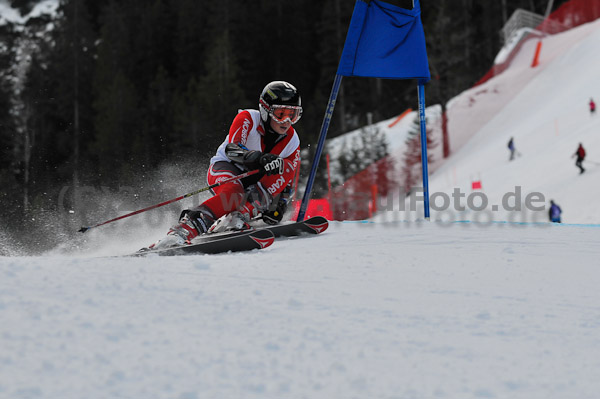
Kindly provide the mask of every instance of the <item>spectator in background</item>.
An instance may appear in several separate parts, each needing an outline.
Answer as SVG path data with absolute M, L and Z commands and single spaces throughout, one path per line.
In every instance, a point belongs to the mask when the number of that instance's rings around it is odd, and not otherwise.
M 562 211 L 560 207 L 556 204 L 555 204 L 553 200 L 549 200 L 551 205 L 549 211 L 549 218 L 551 222 L 556 223 L 561 223 L 561 215 Z
M 593 98 L 590 98 L 589 106 L 590 108 L 590 112 L 593 116 L 595 114 L 596 106 L 595 102 L 594 102 Z
M 508 147 L 510 151 L 510 159 L 508 160 L 513 160 L 515 155 L 515 149 L 513 137 L 511 137 L 508 143 Z
M 586 153 L 581 143 L 580 143 L 578 148 L 577 149 L 575 154 L 573 154 L 573 157 L 577 157 L 575 165 L 580 168 L 580 174 L 582 174 L 585 170 L 582 165 L 583 160 L 585 159 Z

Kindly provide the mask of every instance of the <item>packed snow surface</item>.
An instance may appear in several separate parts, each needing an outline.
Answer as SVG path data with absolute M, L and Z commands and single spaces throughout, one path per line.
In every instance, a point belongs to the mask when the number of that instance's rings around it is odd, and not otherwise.
M 422 203 L 414 211 L 400 212 L 401 196 L 378 208 L 381 213 L 367 223 L 334 222 L 322 236 L 281 240 L 265 250 L 236 254 L 135 258 L 122 256 L 158 239 L 170 224 L 136 227 L 119 222 L 87 232 L 84 245 L 75 252 L 71 241 L 42 257 L 0 256 L 0 399 L 171 398 L 179 399 L 230 398 L 364 398 L 407 399 L 454 398 L 592 399 L 600 393 L 600 254 L 599 195 L 600 115 L 591 115 L 586 107 L 591 96 L 600 102 L 600 25 L 599 21 L 544 39 L 540 67 L 530 69 L 534 43 L 526 43 L 507 71 L 448 103 L 452 156 L 431 175 L 430 188 L 439 200 L 459 189 L 464 196 L 472 194 L 471 183 L 479 180 L 491 209 L 433 210 L 431 222 L 422 221 Z M 502 199 L 518 190 L 525 197 L 531 193 L 542 193 L 544 205 L 552 197 L 563 207 L 563 225 L 547 224 L 547 210 L 511 210 L 519 201 L 513 196 L 508 210 Z M 412 116 L 384 132 L 394 153 L 400 153 Z M 588 151 L 585 174 L 579 175 L 571 157 L 580 141 Z M 11 246 L 11 237 L 0 229 L 0 254 L 21 254 L 23 249 Z M 520 156 L 509 162 L 506 142 L 513 136 Z M 383 131 L 392 124 L 387 120 L 379 125 Z
M 322 236 L 282 240 L 267 249 L 246 253 L 162 258 L 62 256 L 0 258 L 0 398 L 180 398 L 513 398 L 534 399 L 595 398 L 600 390 L 600 275 L 598 268 L 600 228 L 565 225 L 540 225 L 412 222 L 368 223 L 335 222 Z
M 600 172 L 600 114 L 588 111 L 590 98 L 600 103 L 600 75 L 597 71 L 600 64 L 600 19 L 560 34 L 549 36 L 543 40 L 539 67 L 530 68 L 537 41 L 527 41 L 508 70 L 485 83 L 461 94 L 451 103 L 449 120 L 453 153 L 442 166 L 431 175 L 430 188 L 432 192 L 451 193 L 456 187 L 469 196 L 472 182 L 479 181 L 483 192 L 493 205 L 500 203 L 502 197 L 518 187 L 524 196 L 530 193 L 542 193 L 547 205 L 551 198 L 563 208 L 563 223 L 600 223 L 600 186 L 597 182 Z M 580 142 L 588 153 L 582 165 L 587 169 L 581 176 L 573 158 Z M 516 160 L 509 161 L 508 140 L 513 137 L 517 152 Z M 494 220 L 510 220 L 510 214 L 500 209 L 494 213 Z M 458 143 L 469 137 L 455 135 L 473 130 L 477 132 L 463 144 Z M 461 218 L 473 219 L 473 215 L 462 215 Z

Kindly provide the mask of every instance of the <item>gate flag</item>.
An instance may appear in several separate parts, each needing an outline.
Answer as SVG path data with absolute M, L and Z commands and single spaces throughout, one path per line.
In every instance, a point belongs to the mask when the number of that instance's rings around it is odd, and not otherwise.
M 419 115 L 420 119 L 424 208 L 424 217 L 430 220 L 426 135 L 425 104 L 425 93 L 424 86 L 430 79 L 424 32 L 420 17 L 421 11 L 419 0 L 413 0 L 413 10 L 408 10 L 377 0 L 357 0 L 353 13 L 322 125 L 306 188 L 296 221 L 303 221 L 311 195 L 316 173 L 343 76 L 370 77 L 388 79 L 418 79 Z
M 366 1 L 360 0 L 356 2 L 338 69 L 337 74 L 345 76 L 354 76 L 393 79 L 418 79 L 420 84 L 428 83 L 430 76 L 424 32 L 420 16 L 421 12 L 419 0 L 414 0 L 414 6 L 412 10 L 405 9 L 377 0 Z

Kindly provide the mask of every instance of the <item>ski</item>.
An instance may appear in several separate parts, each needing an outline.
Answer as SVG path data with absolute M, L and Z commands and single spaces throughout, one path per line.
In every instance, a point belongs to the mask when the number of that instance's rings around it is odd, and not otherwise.
M 306 220 L 299 222 L 266 227 L 257 231 L 268 230 L 276 237 L 292 237 L 304 235 L 311 235 L 320 234 L 328 228 L 329 224 L 328 220 L 321 216 L 315 216 Z
M 262 249 L 272 245 L 274 241 L 274 237 L 273 233 L 266 229 L 264 230 L 255 230 L 230 233 L 223 237 L 217 236 L 187 245 L 155 250 L 139 251 L 131 256 L 145 256 L 153 254 L 161 256 L 190 255 L 195 254 L 217 254 L 229 252 L 234 252 L 247 251 L 255 249 Z
M 277 225 L 266 225 L 254 226 L 247 230 L 217 233 L 210 233 L 199 236 L 194 240 L 203 241 L 210 241 L 226 237 L 234 236 L 248 232 L 268 230 L 272 232 L 275 237 L 291 237 L 305 235 L 314 235 L 319 234 L 327 229 L 329 224 L 327 219 L 321 216 L 315 216 L 303 221 Z
M 209 234 L 202 235 L 195 239 L 192 244 L 156 250 L 147 250 L 139 251 L 131 256 L 144 256 L 153 254 L 161 256 L 168 256 L 198 254 L 217 254 L 229 252 L 234 252 L 247 251 L 255 249 L 262 249 L 272 245 L 276 237 L 295 237 L 305 235 L 313 235 L 320 234 L 328 228 L 329 224 L 328 220 L 321 216 L 315 216 L 303 221 L 273 226 L 254 228 L 249 230 Z

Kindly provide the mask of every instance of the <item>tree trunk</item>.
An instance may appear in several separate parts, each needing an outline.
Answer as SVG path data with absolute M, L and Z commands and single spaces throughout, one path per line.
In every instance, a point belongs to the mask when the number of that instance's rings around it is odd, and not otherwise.
M 79 151 L 80 129 L 79 106 L 79 49 L 78 20 L 79 14 L 78 10 L 79 0 L 74 0 L 74 19 L 73 40 L 74 62 L 73 78 L 74 92 L 74 99 L 73 104 L 74 108 L 73 153 L 73 171 L 72 176 L 73 192 L 73 201 L 74 205 L 78 197 L 79 177 Z
M 342 45 L 342 48 L 338 47 L 338 55 L 337 59 L 340 59 L 343 47 L 344 39 L 342 32 L 341 23 L 341 15 L 340 0 L 334 0 L 335 11 L 336 31 L 336 35 L 337 43 Z M 337 103 L 340 126 L 341 132 L 346 132 L 346 126 L 345 97 L 344 92 L 343 85 L 341 85 L 338 94 Z
M 24 118 L 23 118 L 25 122 L 24 127 L 24 133 L 23 166 L 24 179 L 23 184 L 23 202 L 24 212 L 27 212 L 29 208 L 29 190 L 30 170 L 31 150 L 32 152 L 33 141 L 31 135 L 32 134 L 30 130 L 27 126 L 28 115 L 28 106 L 26 106 Z
M 443 143 L 443 157 L 447 159 L 450 155 L 450 145 L 449 141 L 448 122 L 447 111 L 445 102 L 442 102 L 442 131 L 443 139 L 442 137 Z

